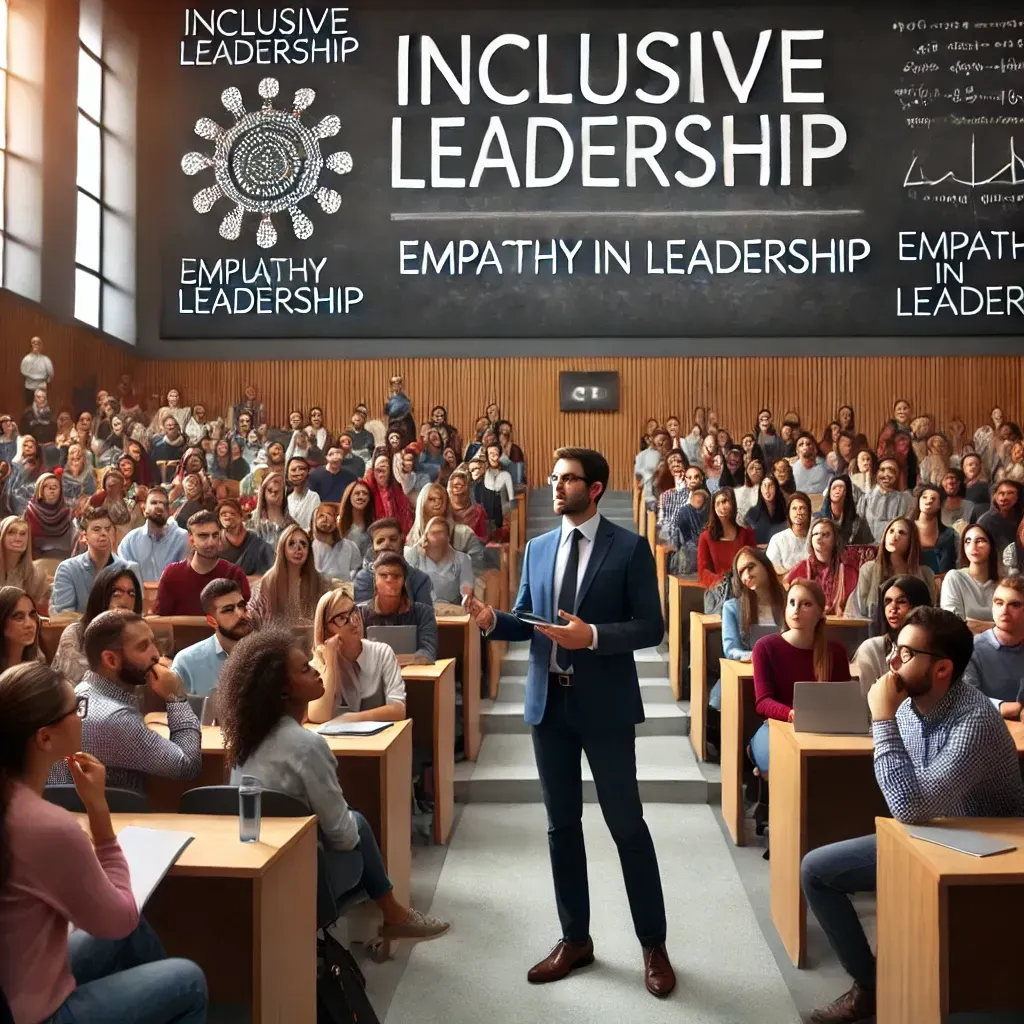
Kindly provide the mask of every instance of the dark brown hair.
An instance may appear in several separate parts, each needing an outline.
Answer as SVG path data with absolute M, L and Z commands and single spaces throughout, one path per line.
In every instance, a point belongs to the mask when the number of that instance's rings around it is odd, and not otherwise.
M 601 491 L 595 499 L 595 505 L 606 493 L 610 473 L 608 462 L 602 454 L 594 450 L 580 447 L 562 447 L 555 450 L 553 458 L 580 462 L 584 479 L 588 487 L 594 483 L 600 483 L 602 487 Z M 654 433 L 663 433 L 668 434 L 663 429 Z

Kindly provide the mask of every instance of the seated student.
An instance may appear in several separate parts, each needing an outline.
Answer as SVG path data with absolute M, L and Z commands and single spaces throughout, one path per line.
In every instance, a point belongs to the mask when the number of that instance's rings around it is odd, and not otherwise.
M 788 572 L 804 558 L 807 548 L 807 541 L 811 520 L 811 503 L 809 498 L 804 492 L 794 491 L 787 499 L 787 514 L 788 528 L 772 536 L 768 543 L 767 554 L 777 573 L 782 574 Z
M 324 696 L 310 702 L 308 709 L 309 720 L 318 724 L 339 717 L 353 721 L 399 721 L 406 718 L 406 688 L 396 656 L 386 644 L 368 640 L 363 637 L 362 618 L 347 584 L 321 597 L 317 608 L 314 623 L 312 666 L 323 678 Z
M 992 600 L 999 576 L 995 547 L 986 529 L 977 523 L 965 529 L 960 539 L 959 568 L 948 571 L 942 581 L 939 606 L 952 612 L 966 622 L 972 633 L 977 634 L 990 628 L 992 621 Z
M 152 487 L 147 494 L 144 508 L 145 524 L 132 530 L 122 539 L 118 548 L 118 554 L 125 561 L 138 564 L 142 572 L 143 582 L 158 582 L 167 565 L 186 557 L 188 545 L 188 531 L 180 527 L 177 522 L 169 519 L 169 504 L 166 492 L 160 487 Z
M 100 613 L 85 630 L 85 653 L 90 668 L 75 691 L 89 697 L 89 714 L 83 729 L 82 749 L 101 760 L 106 767 L 108 785 L 144 793 L 147 774 L 177 779 L 195 779 L 202 768 L 200 725 L 190 707 L 179 677 L 160 663 L 160 657 L 151 628 L 140 615 L 125 611 L 109 611 Z M 142 687 L 146 686 L 167 705 L 168 740 L 148 728 L 140 710 Z M 60 762 L 51 769 L 48 784 L 69 784 L 73 781 L 66 763 Z
M 657 516 L 656 523 L 658 537 L 664 540 L 669 536 L 677 513 L 680 507 L 688 502 L 690 492 L 686 480 L 687 462 L 686 457 L 682 451 L 675 449 L 668 453 L 665 461 L 657 468 L 654 489 L 657 494 Z
M 736 488 L 735 493 L 737 504 L 737 520 L 739 525 L 750 525 L 747 521 L 747 514 L 756 504 L 760 495 L 760 487 L 767 474 L 763 463 L 760 458 L 754 457 L 747 462 L 744 469 L 744 478 L 742 486 Z
M 50 588 L 44 569 L 32 560 L 32 542 L 28 525 L 22 520 L 14 516 L 9 516 L 0 520 L 0 586 L 20 587 L 32 598 L 38 610 L 46 610 Z
M 106 772 L 99 760 L 82 750 L 82 722 L 93 710 L 86 696 L 76 696 L 70 684 L 44 664 L 24 664 L 0 674 L 0 719 L 4 724 L 4 741 L 0 746 L 0 772 L 5 784 L 0 791 L 0 863 L 0 985 L 16 1022 L 63 1021 L 130 1021 L 137 1024 L 201 1024 L 206 1020 L 207 994 L 203 972 L 188 960 L 168 959 L 157 937 L 139 913 L 126 860 L 114 832 L 105 794 Z M 67 769 L 88 815 L 88 833 L 68 811 L 42 798 L 43 784 L 55 764 Z
M 888 524 L 894 519 L 908 515 L 913 508 L 913 498 L 910 492 L 896 490 L 901 468 L 895 459 L 887 457 L 881 460 L 876 473 L 874 486 L 860 497 L 856 511 L 866 521 L 874 539 L 879 542 Z
M 458 524 L 452 515 L 447 490 L 442 486 L 436 483 L 423 488 L 417 499 L 414 522 L 405 539 L 405 546 L 415 547 L 423 537 L 426 524 L 434 516 L 443 516 L 448 522 L 452 547 L 457 551 L 466 553 L 470 558 L 475 574 L 481 574 L 485 568 L 485 548 L 480 539 L 470 527 Z
M 421 538 L 415 546 L 406 546 L 404 555 L 408 566 L 425 571 L 430 579 L 435 602 L 459 605 L 465 593 L 473 590 L 474 584 L 473 568 L 469 556 L 463 552 L 455 550 L 450 541 L 450 523 L 444 516 L 435 516 L 429 520 Z
M 31 536 L 31 548 L 34 558 L 68 558 L 72 553 L 77 536 L 77 530 L 73 516 L 73 510 L 78 504 L 68 502 L 63 496 L 61 479 L 52 473 L 43 473 L 36 481 L 32 495 L 22 514 Z
M 780 458 L 775 461 L 772 467 L 772 474 L 777 484 L 787 498 L 796 491 L 791 464 L 788 458 Z
M 681 576 L 694 575 L 697 570 L 697 554 L 700 538 L 708 521 L 711 504 L 711 495 L 702 483 L 698 488 L 688 492 L 688 502 L 679 508 L 674 521 L 671 525 L 667 539 L 667 547 L 671 554 L 669 568 L 673 575 Z
M 892 814 L 898 821 L 915 824 L 946 817 L 1018 817 L 1024 814 L 1024 788 L 1014 741 L 989 703 L 962 678 L 971 657 L 972 637 L 965 624 L 948 610 L 921 607 L 910 613 L 902 626 L 889 670 L 872 685 L 867 695 L 873 723 L 875 778 Z M 877 837 L 872 835 L 819 847 L 804 856 L 801 868 L 802 888 L 808 903 L 842 965 L 854 980 L 850 990 L 808 1019 L 815 1024 L 850 1024 L 871 1019 L 875 1013 L 875 959 L 849 898 L 852 893 L 876 891 Z
M 817 442 L 813 435 L 805 431 L 798 436 L 796 443 L 797 458 L 792 467 L 794 484 L 797 491 L 812 494 L 822 494 L 832 473 L 824 458 L 819 455 Z
M 984 475 L 984 467 L 981 457 L 974 453 L 969 453 L 962 458 L 961 469 L 964 475 L 964 499 L 973 503 L 977 514 L 985 512 L 991 501 L 991 488 Z
M 934 574 L 931 569 L 920 564 L 920 544 L 915 523 L 904 517 L 898 517 L 888 525 L 879 544 L 875 559 L 864 563 L 859 570 L 857 588 L 848 600 L 845 613 L 846 618 L 873 618 L 881 584 L 894 575 L 907 574 L 921 578 L 934 593 Z
M 964 680 L 987 696 L 1007 720 L 1021 720 L 1022 704 L 1024 700 L 1024 577 L 1016 576 L 1000 580 L 996 585 L 992 600 L 993 627 L 974 636 L 972 657 L 964 675 Z
M 51 666 L 73 684 L 80 683 L 89 669 L 84 647 L 84 636 L 89 624 L 102 612 L 110 610 L 126 610 L 141 615 L 143 610 L 143 586 L 133 571 L 123 566 L 114 565 L 104 569 L 97 575 L 87 602 L 85 611 L 80 619 L 69 624 L 63 631 Z
M 487 468 L 485 459 L 481 457 L 467 460 L 472 485 L 471 490 L 473 501 L 483 507 L 490 525 L 492 536 L 497 533 L 499 537 L 503 536 L 507 540 L 507 532 L 508 528 L 505 523 L 505 518 L 500 495 L 496 492 L 491 490 L 484 485 L 484 476 Z
M 171 671 L 178 674 L 187 693 L 208 696 L 217 686 L 221 670 L 236 643 L 254 630 L 246 600 L 233 579 L 215 579 L 203 588 L 201 600 L 207 623 L 215 630 L 212 636 L 177 652 L 171 665 Z
M 972 502 L 966 499 L 966 478 L 960 469 L 951 468 L 944 475 L 941 482 L 944 498 L 941 514 L 941 520 L 944 525 L 962 530 L 957 524 L 970 523 L 975 517 L 975 510 L 977 506 Z
M 112 554 L 114 528 L 106 509 L 87 509 L 81 518 L 85 532 L 86 552 L 63 561 L 56 567 L 49 605 L 51 615 L 67 612 L 84 612 L 97 574 L 106 567 L 113 566 L 129 569 L 141 580 L 141 571 L 137 565 L 126 561 Z
M 220 554 L 223 559 L 235 565 L 247 576 L 259 576 L 266 572 L 274 562 L 274 548 L 245 527 L 245 518 L 240 502 L 233 498 L 225 498 L 218 503 L 215 512 L 222 531 Z
M 859 545 L 874 543 L 871 533 L 866 521 L 857 514 L 852 480 L 846 475 L 839 475 L 832 478 L 828 486 L 822 506 L 814 515 L 814 519 L 830 519 L 835 525 L 843 546 L 854 544 Z
M 697 552 L 697 577 L 702 587 L 709 591 L 719 586 L 731 568 L 736 554 L 740 548 L 757 546 L 756 538 L 750 527 L 739 527 L 736 520 L 736 505 L 732 489 L 727 487 L 716 492 L 711 502 L 707 525 L 700 535 Z
M 941 522 L 941 512 L 943 501 L 943 493 L 937 486 L 926 484 L 918 488 L 916 503 L 916 513 L 914 520 L 917 527 L 921 551 L 921 562 L 932 570 L 935 575 L 942 575 L 954 568 L 957 560 L 958 537 L 955 531 Z
M 164 616 L 180 615 L 197 616 L 202 614 L 201 591 L 212 579 L 227 578 L 236 580 L 244 597 L 250 599 L 250 587 L 246 575 L 235 565 L 220 557 L 221 539 L 221 526 L 215 513 L 204 509 L 191 517 L 187 523 L 192 553 L 184 560 L 172 563 L 162 572 L 152 614 Z
M 456 525 L 468 528 L 485 545 L 490 538 L 491 528 L 485 509 L 473 500 L 472 481 L 467 471 L 458 467 L 449 475 L 447 486 L 450 514 Z
M 933 606 L 933 596 L 931 588 L 920 578 L 909 575 L 895 575 L 886 580 L 880 587 L 871 636 L 860 644 L 853 658 L 865 697 L 872 683 L 886 672 L 895 647 L 896 639 L 905 619 L 914 608 Z
M 19 664 L 31 662 L 45 662 L 45 657 L 38 646 L 39 618 L 32 598 L 21 588 L 10 586 L 0 587 L 0 672 Z
M 340 536 L 355 543 L 364 557 L 370 548 L 369 528 L 373 520 L 373 496 L 366 480 L 359 480 L 347 489 L 340 504 L 337 521 Z
M 722 656 L 727 659 L 750 662 L 752 657 L 752 645 L 750 641 L 750 629 L 755 626 L 775 626 L 782 628 L 785 614 L 786 594 L 765 552 L 755 547 L 743 547 L 737 554 L 733 563 L 732 586 L 733 596 L 724 603 L 722 610 Z M 710 706 L 719 711 L 721 707 L 721 679 L 713 687 L 709 697 Z
M 294 457 L 289 460 L 286 473 L 288 485 L 287 510 L 292 519 L 307 531 L 311 528 L 313 515 L 321 500 L 320 496 L 310 488 L 308 483 L 310 464 L 306 458 Z
M 364 476 L 366 469 L 365 461 L 354 452 L 352 431 L 345 431 L 337 438 L 337 445 L 342 453 L 341 467 L 352 475 L 355 480 Z
M 263 787 L 289 794 L 305 802 L 319 820 L 332 892 L 341 904 L 351 891 L 361 887 L 383 912 L 381 935 L 384 939 L 429 939 L 447 932 L 450 924 L 402 905 L 395 899 L 374 834 L 362 814 L 349 808 L 339 784 L 336 758 L 322 736 L 301 726 L 311 702 L 319 701 L 325 692 L 321 679 L 289 632 L 272 629 L 257 632 L 239 642 L 224 667 L 218 691 L 218 700 L 233 785 L 246 775 L 259 779 Z
M 840 642 L 828 639 L 825 618 L 825 597 L 819 585 L 809 580 L 795 580 L 787 592 L 784 632 L 762 638 L 754 645 L 752 656 L 756 713 L 766 719 L 751 739 L 750 748 L 755 764 L 762 775 L 767 775 L 769 768 L 769 736 L 768 719 L 792 722 L 794 683 L 809 681 L 849 681 L 849 658 L 845 647 Z
M 407 591 L 408 566 L 400 555 L 385 551 L 378 556 L 373 566 L 374 594 L 370 599 L 358 604 L 365 630 L 375 626 L 416 625 L 416 654 L 398 656 L 399 664 L 432 664 L 436 659 L 438 634 L 433 605 L 413 601 Z
M 293 523 L 283 531 L 278 541 L 274 565 L 254 584 L 248 610 L 259 625 L 267 625 L 272 622 L 287 626 L 311 623 L 318 599 L 330 588 L 330 584 L 317 572 L 312 554 L 309 535 L 300 525 Z
M 309 475 L 309 488 L 319 496 L 322 502 L 339 503 L 345 491 L 357 478 L 357 474 L 344 466 L 345 453 L 340 439 L 338 443 L 330 445 L 326 452 L 326 464 L 312 471 Z M 351 438 L 348 442 L 349 453 L 351 451 Z
M 1014 544 L 1019 526 L 1022 520 L 1022 512 L 1019 502 L 1020 493 L 1016 484 L 1006 480 L 995 487 L 992 494 L 992 508 L 977 519 L 978 523 L 987 529 L 994 542 L 1001 564 L 1006 549 Z
M 841 616 L 850 595 L 855 592 L 858 581 L 858 571 L 843 561 L 843 546 L 834 523 L 827 519 L 819 519 L 814 522 L 808 535 L 806 557 L 789 571 L 786 577 L 787 585 L 798 579 L 809 579 L 818 583 L 824 593 L 826 602 L 825 611 L 826 616 Z
M 362 555 L 357 545 L 351 541 L 341 537 L 338 528 L 338 505 L 324 501 L 317 509 L 314 515 L 314 526 L 312 548 L 316 569 L 327 580 L 335 579 L 344 582 L 350 582 L 362 564 Z
M 400 556 L 403 550 L 401 530 L 396 519 L 380 519 L 371 524 L 369 528 L 370 545 L 361 568 L 354 577 L 354 596 L 357 603 L 365 602 L 373 597 L 375 588 L 374 564 L 378 556 L 384 552 L 391 552 Z M 411 602 L 429 605 L 433 604 L 432 586 L 429 575 L 417 568 L 408 567 L 406 588 Z
M 758 545 L 767 545 L 772 537 L 788 528 L 786 497 L 773 476 L 767 476 L 761 481 L 757 502 L 746 512 L 746 525 L 754 532 Z

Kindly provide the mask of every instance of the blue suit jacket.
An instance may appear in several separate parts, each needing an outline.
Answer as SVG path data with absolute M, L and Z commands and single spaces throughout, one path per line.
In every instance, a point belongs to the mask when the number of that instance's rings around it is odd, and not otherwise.
M 658 645 L 665 634 L 654 561 L 647 540 L 602 518 L 577 595 L 575 614 L 598 629 L 598 648 L 572 651 L 574 675 L 573 710 L 581 725 L 636 724 L 645 720 L 633 651 Z M 520 587 L 513 611 L 527 611 L 560 625 L 553 591 L 554 569 L 561 532 L 559 527 L 527 543 L 524 554 Z M 531 641 L 524 720 L 533 726 L 541 723 L 546 705 L 552 643 L 533 627 L 504 612 L 497 612 L 497 622 L 490 636 L 501 641 Z

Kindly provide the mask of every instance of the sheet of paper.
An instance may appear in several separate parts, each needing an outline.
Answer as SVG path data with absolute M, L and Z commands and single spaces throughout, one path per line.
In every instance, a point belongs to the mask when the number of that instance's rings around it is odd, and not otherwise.
M 153 892 L 194 836 L 189 832 L 127 826 L 118 833 L 118 839 L 129 866 L 133 892 L 141 912 Z
M 374 735 L 390 727 L 392 723 L 386 723 L 370 721 L 344 721 L 334 720 L 323 725 L 316 731 L 321 734 L 329 736 L 350 735 Z

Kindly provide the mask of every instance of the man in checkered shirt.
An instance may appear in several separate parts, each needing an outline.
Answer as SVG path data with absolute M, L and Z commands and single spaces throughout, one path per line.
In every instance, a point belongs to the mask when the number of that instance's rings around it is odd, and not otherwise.
M 147 774 L 178 779 L 194 779 L 199 775 L 202 765 L 200 724 L 191 708 L 178 677 L 159 662 L 159 654 L 150 626 L 138 614 L 112 611 L 97 616 L 85 630 L 84 647 L 90 669 L 75 691 L 90 697 L 82 728 L 82 749 L 105 764 L 107 786 L 144 793 Z M 168 740 L 146 726 L 141 712 L 143 687 L 147 686 L 167 704 Z M 47 781 L 49 785 L 73 784 L 68 767 L 62 762 L 54 766 Z
M 966 624 L 949 610 L 921 606 L 910 613 L 901 628 L 889 672 L 873 684 L 867 696 L 872 718 L 875 777 L 893 816 L 902 823 L 922 823 L 938 817 L 1014 817 L 1024 815 L 1024 788 L 1016 745 L 999 712 L 985 696 L 962 678 L 973 653 L 973 637 Z M 808 853 L 802 861 L 802 887 L 807 900 L 844 968 L 854 979 L 852 988 L 826 1007 L 811 1013 L 810 1024 L 855 1024 L 875 1016 L 875 960 L 849 894 L 876 890 L 877 847 L 875 834 L 822 847 Z

